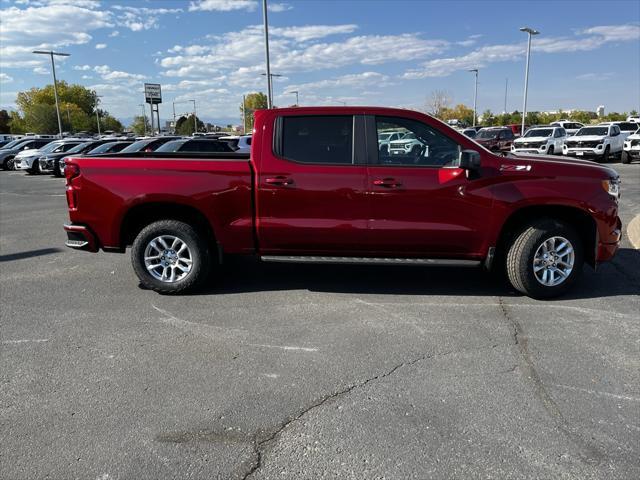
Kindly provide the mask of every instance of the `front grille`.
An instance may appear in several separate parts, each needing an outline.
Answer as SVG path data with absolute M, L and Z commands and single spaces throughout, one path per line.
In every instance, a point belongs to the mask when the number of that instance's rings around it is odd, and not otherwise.
M 631 143 L 630 141 L 631 146 L 636 146 L 640 145 L 640 139 L 633 139 L 635 140 L 631 140 Z
M 516 144 L 516 148 L 538 148 L 542 146 L 544 142 L 521 142 L 523 143 L 518 143 Z
M 567 147 L 572 148 L 593 148 L 598 147 L 596 146 L 602 142 L 599 141 L 567 141 L 566 143 Z

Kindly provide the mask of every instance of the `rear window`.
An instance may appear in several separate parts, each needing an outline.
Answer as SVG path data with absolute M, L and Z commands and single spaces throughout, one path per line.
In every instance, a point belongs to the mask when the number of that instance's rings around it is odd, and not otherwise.
M 202 140 L 189 140 L 183 144 L 179 150 L 181 152 L 200 152 L 204 153 L 217 152 L 231 152 L 235 151 L 224 141 Z
M 281 144 L 278 152 L 282 157 L 296 162 L 314 164 L 353 164 L 353 116 L 293 116 L 281 118 L 282 123 Z

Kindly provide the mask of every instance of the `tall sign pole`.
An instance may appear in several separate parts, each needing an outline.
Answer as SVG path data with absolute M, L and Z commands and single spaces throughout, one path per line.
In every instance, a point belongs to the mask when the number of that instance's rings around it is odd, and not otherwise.
M 144 86 L 145 98 L 145 102 L 150 105 L 151 117 L 151 132 L 152 136 L 155 132 L 154 121 L 154 110 L 157 115 L 157 124 L 158 132 L 159 134 L 161 129 L 160 125 L 159 108 L 159 104 L 162 103 L 161 86 L 160 84 L 155 84 L 145 83 Z M 157 107 L 154 109 L 154 105 Z
M 59 104 L 57 89 L 57 82 L 55 68 L 54 56 L 70 56 L 70 54 L 62 53 L 51 51 L 46 51 L 36 50 L 31 53 L 38 54 L 45 54 L 50 56 L 52 68 L 53 79 L 54 85 L 54 95 L 56 108 L 57 118 L 59 130 L 59 137 L 62 138 L 62 125 Z

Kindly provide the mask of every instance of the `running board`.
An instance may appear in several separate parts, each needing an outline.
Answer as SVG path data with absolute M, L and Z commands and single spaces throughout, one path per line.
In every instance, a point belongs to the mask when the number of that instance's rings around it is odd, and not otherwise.
M 429 265 L 436 266 L 479 266 L 482 262 L 475 260 L 453 259 L 436 259 L 412 258 L 363 257 L 322 256 L 280 256 L 266 255 L 260 257 L 262 261 L 269 262 L 292 263 L 312 263 L 335 264 L 357 264 L 380 265 L 408 265 L 425 266 Z

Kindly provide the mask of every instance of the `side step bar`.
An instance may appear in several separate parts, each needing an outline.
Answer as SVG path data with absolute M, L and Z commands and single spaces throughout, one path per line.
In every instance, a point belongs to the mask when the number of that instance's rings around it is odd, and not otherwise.
M 468 267 L 481 265 L 481 261 L 474 260 L 454 259 L 436 259 L 412 258 L 363 257 L 320 256 L 280 256 L 266 255 L 260 257 L 262 261 L 269 262 L 292 263 L 312 263 L 335 264 L 358 264 L 381 265 L 408 265 L 425 266 L 429 265 L 436 266 L 466 266 Z

